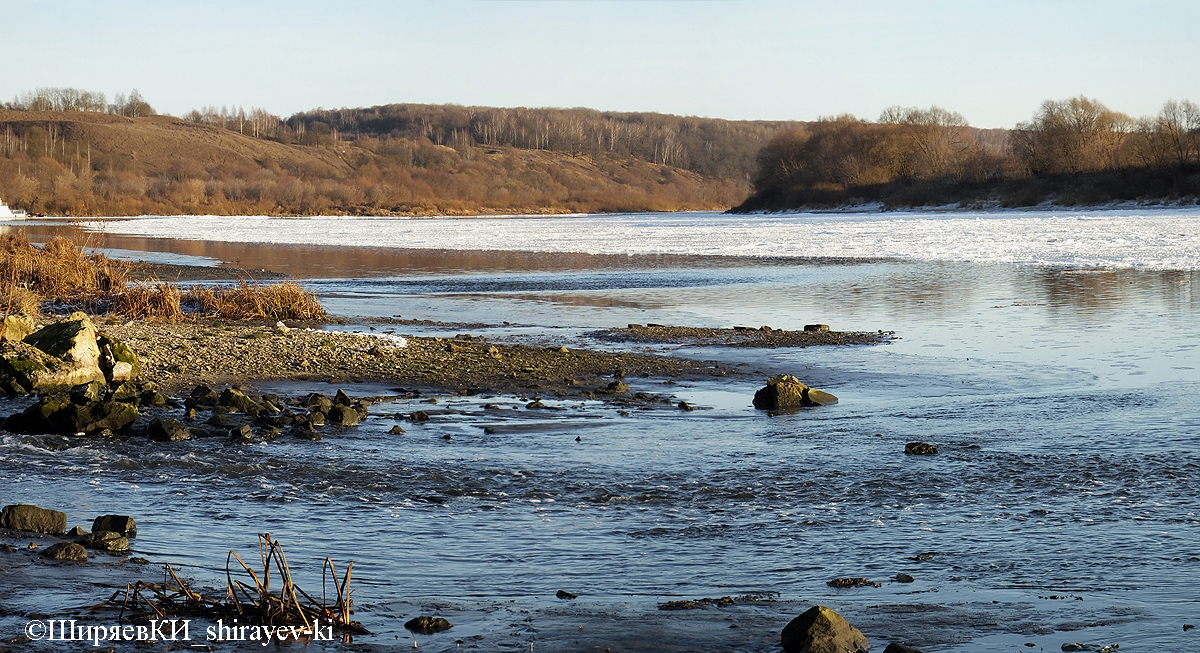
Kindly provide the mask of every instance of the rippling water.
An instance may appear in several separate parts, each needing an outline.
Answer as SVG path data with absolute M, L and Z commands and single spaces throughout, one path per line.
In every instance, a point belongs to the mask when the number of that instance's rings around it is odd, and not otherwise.
M 72 524 L 105 512 L 131 512 L 141 524 L 135 547 L 149 558 L 183 562 L 191 575 L 218 584 L 228 548 L 253 546 L 255 533 L 267 531 L 287 543 L 290 560 L 311 577 L 323 555 L 354 560 L 360 618 L 383 633 L 367 643 L 384 644 L 403 632 L 393 618 L 431 602 L 456 611 L 454 636 L 501 633 L 507 626 L 481 608 L 512 600 L 537 616 L 552 608 L 557 588 L 578 593 L 587 609 L 649 615 L 662 600 L 777 591 L 782 600 L 833 604 L 882 648 L 891 637 L 941 651 L 993 650 L 1029 641 L 1056 651 L 1062 642 L 1121 643 L 1123 651 L 1195 647 L 1196 591 L 1200 576 L 1200 401 L 1200 292 L 1193 266 L 1151 270 L 914 260 L 819 262 L 710 257 L 610 259 L 480 255 L 409 267 L 412 252 L 354 259 L 354 280 L 330 271 L 309 282 L 333 312 L 363 319 L 388 316 L 489 324 L 472 333 L 593 347 L 588 331 L 637 321 L 706 326 L 831 324 L 835 329 L 895 330 L 901 339 L 879 347 L 772 350 L 662 347 L 673 353 L 791 373 L 842 398 L 839 405 L 770 419 L 748 405 L 759 377 L 663 386 L 660 379 L 628 379 L 634 389 L 677 395 L 701 411 L 649 410 L 625 416 L 598 403 L 545 400 L 563 411 L 527 411 L 519 397 L 440 397 L 437 406 L 410 399 L 378 404 L 363 426 L 315 443 L 284 440 L 242 448 L 206 440 L 172 444 L 0 435 L 0 467 L 7 503 L 26 501 L 65 510 Z M 885 581 L 903 571 L 917 582 L 835 591 L 824 584 L 838 575 Z M 398 437 L 387 435 L 393 412 L 448 411 Z M 937 457 L 905 457 L 903 447 L 911 439 L 937 443 Z M 779 627 L 802 608 L 791 603 L 762 609 Z M 1198 229 L 1191 214 L 1172 217 L 1181 234 Z M 263 259 L 287 260 L 289 250 L 263 248 Z M 388 389 L 355 385 L 351 394 L 385 394 Z M 305 392 L 310 386 L 273 386 L 262 390 Z M 455 239 L 470 221 L 447 221 Z

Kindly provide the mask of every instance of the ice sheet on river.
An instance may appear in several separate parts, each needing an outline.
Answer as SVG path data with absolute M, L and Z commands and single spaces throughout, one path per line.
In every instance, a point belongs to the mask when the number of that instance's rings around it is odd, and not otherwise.
M 672 254 L 717 256 L 891 258 L 925 261 L 1037 264 L 1057 266 L 1200 270 L 1200 208 L 1165 209 L 962 212 L 940 213 L 902 212 L 855 214 L 726 215 L 717 213 L 638 214 L 538 217 L 424 218 L 210 216 L 154 217 L 92 223 L 93 228 L 109 233 L 185 239 L 256 243 L 461 250 L 492 250 L 610 254 Z

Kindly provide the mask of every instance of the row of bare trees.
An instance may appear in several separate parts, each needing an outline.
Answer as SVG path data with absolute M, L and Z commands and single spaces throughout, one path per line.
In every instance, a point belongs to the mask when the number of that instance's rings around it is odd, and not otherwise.
M 2 108 L 21 111 L 90 112 L 108 113 L 134 117 L 142 117 L 155 115 L 155 110 L 135 88 L 128 96 L 122 93 L 117 94 L 112 103 L 108 103 L 104 93 L 77 89 L 68 87 L 47 87 L 25 92 L 16 96 L 12 102 L 0 104 Z

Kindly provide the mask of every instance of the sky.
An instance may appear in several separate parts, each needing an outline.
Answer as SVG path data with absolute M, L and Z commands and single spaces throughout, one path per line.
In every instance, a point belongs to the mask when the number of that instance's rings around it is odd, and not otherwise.
M 402 102 L 494 106 L 585 107 L 617 111 L 650 111 L 731 119 L 808 120 L 845 113 L 873 119 L 887 106 L 939 106 L 962 113 L 976 127 L 1010 127 L 1031 117 L 1041 101 L 1083 94 L 1134 116 L 1156 114 L 1166 99 L 1200 99 L 1200 1 L 1016 1 L 592 0 L 288 0 L 217 0 L 212 2 L 0 0 L 4 43 L 0 51 L 0 102 L 37 87 L 72 87 L 114 94 L 136 88 L 160 112 L 180 115 L 205 105 L 259 107 L 283 116 L 313 108 L 359 107 Z

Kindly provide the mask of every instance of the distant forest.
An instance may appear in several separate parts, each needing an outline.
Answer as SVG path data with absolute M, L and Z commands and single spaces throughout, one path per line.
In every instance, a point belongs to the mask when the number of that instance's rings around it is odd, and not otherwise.
M 1010 130 L 991 132 L 970 129 L 961 115 L 942 109 L 890 108 L 874 123 L 847 115 L 825 119 L 781 131 L 760 151 L 752 196 L 734 211 L 773 210 L 830 207 L 879 201 L 891 208 L 939 205 L 1023 207 L 1049 202 L 1061 205 L 1091 205 L 1122 201 L 1195 203 L 1200 195 L 1200 107 L 1189 101 L 1167 101 L 1157 116 L 1134 119 L 1083 96 L 1043 103 L 1031 119 Z
M 510 109 L 448 105 L 389 105 L 360 109 L 314 110 L 282 118 L 261 109 L 203 107 L 178 118 L 159 116 L 137 91 L 108 104 L 100 93 L 50 88 L 27 93 L 2 106 L 0 113 L 0 195 L 15 207 L 46 214 L 103 215 L 148 213 L 289 214 L 341 213 L 383 215 L 725 209 L 746 199 L 761 148 L 780 131 L 801 123 L 716 120 L 649 113 L 618 113 L 581 109 Z
M 1157 116 L 1134 119 L 1085 96 L 1043 103 L 1030 120 L 1010 129 L 977 129 L 958 114 L 941 108 L 889 108 L 874 122 L 846 115 L 806 122 L 732 121 L 647 113 L 604 112 L 588 109 L 543 109 L 397 104 L 366 108 L 306 111 L 284 118 L 257 108 L 207 106 L 177 117 L 159 115 L 137 90 L 108 99 L 103 93 L 44 87 L 0 104 L 0 198 L 33 214 L 89 216 L 154 214 L 409 215 L 701 210 L 734 208 L 739 211 L 832 207 L 877 202 L 887 207 L 942 205 L 1019 207 L 1042 203 L 1097 204 L 1122 200 L 1195 202 L 1200 193 L 1200 107 L 1189 101 L 1167 102 Z

